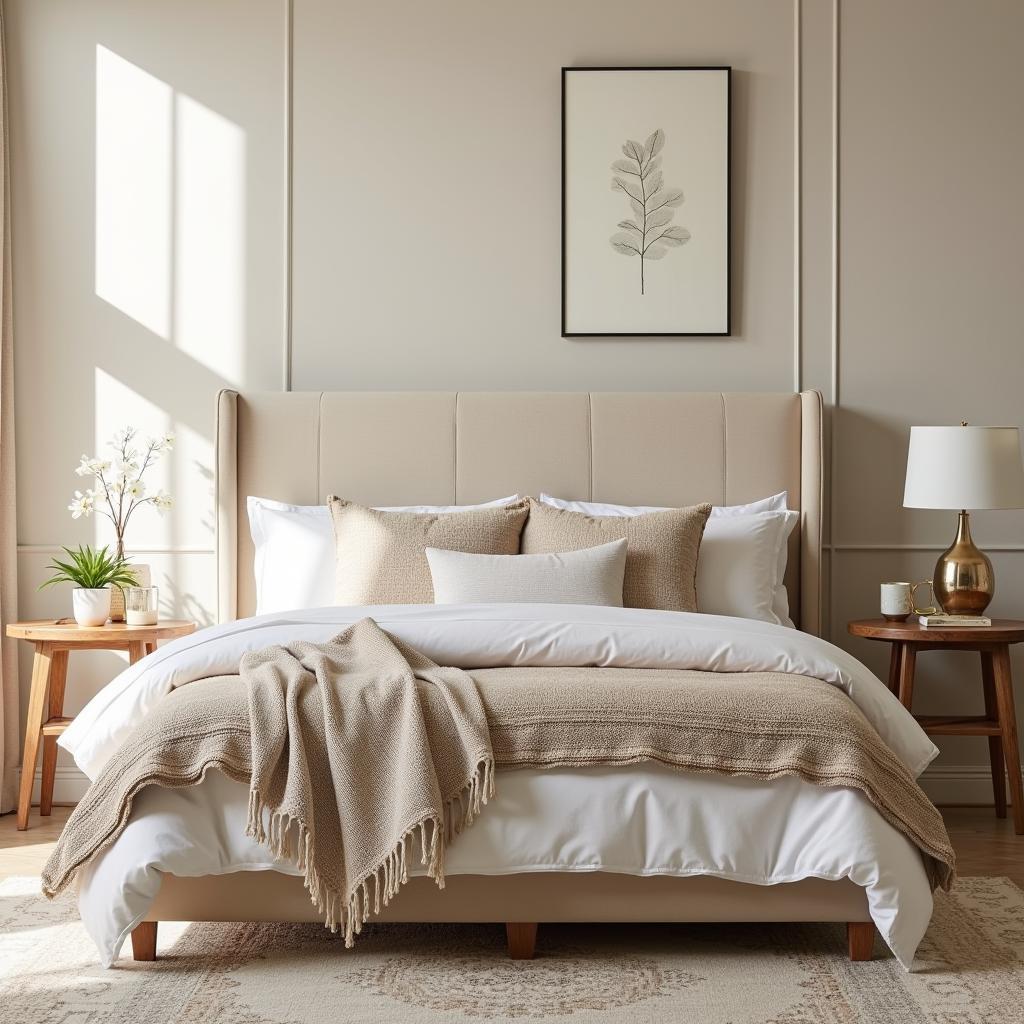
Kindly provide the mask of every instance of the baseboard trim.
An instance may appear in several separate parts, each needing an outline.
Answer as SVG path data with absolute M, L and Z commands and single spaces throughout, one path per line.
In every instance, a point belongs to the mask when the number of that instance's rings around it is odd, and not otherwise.
M 928 768 L 920 779 L 921 786 L 934 803 L 941 805 L 991 806 L 993 802 L 992 780 L 989 768 L 984 765 L 939 765 Z M 85 794 L 89 785 L 89 779 L 76 768 L 63 767 L 56 770 L 53 798 L 54 804 L 76 804 Z M 33 792 L 33 803 L 38 804 L 40 791 L 40 772 L 37 770 Z
M 919 781 L 925 792 L 934 803 L 941 805 L 983 806 L 992 806 L 994 802 L 991 771 L 987 765 L 938 765 L 931 767 L 924 772 Z
M 89 786 L 89 780 L 78 768 L 64 768 L 58 767 L 55 773 L 53 799 L 54 804 L 75 804 L 83 798 Z M 37 806 L 40 800 L 41 784 L 41 771 L 37 769 L 33 787 L 32 803 Z M 19 767 L 18 772 L 18 783 L 20 788 L 21 771 Z

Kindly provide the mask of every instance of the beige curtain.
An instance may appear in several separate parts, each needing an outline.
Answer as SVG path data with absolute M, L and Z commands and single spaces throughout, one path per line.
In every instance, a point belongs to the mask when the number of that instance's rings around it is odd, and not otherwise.
M 5 636 L 7 622 L 15 620 L 17 591 L 16 571 L 15 468 L 13 396 L 14 392 L 11 298 L 11 262 L 8 109 L 3 8 L 0 3 L 0 165 L 2 204 L 0 208 L 0 235 L 2 239 L 2 286 L 0 290 L 0 439 L 0 814 L 12 810 L 16 804 L 16 771 L 19 764 L 19 697 L 15 643 Z

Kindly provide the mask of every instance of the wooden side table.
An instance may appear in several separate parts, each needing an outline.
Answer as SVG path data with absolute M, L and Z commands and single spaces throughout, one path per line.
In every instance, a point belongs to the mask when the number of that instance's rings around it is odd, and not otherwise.
M 69 653 L 77 649 L 128 650 L 131 665 L 156 649 L 157 642 L 187 635 L 195 630 L 196 623 L 182 620 L 166 620 L 152 626 L 136 626 L 113 622 L 101 627 L 83 627 L 71 622 L 44 620 L 8 624 L 7 636 L 33 642 L 35 648 L 17 817 L 17 830 L 27 829 L 36 762 L 41 741 L 43 752 L 40 815 L 50 815 L 57 755 L 56 741 L 73 719 L 62 716 Z
M 891 643 L 889 686 L 908 710 L 912 707 L 917 652 L 937 650 L 975 651 L 980 654 L 985 711 L 983 716 L 914 716 L 929 735 L 988 736 L 996 817 L 1005 818 L 1007 811 L 1005 779 L 1009 781 L 1016 835 L 1024 834 L 1024 798 L 1009 650 L 1009 645 L 1024 641 L 1024 620 L 993 620 L 991 627 L 925 627 L 915 620 L 900 623 L 873 619 L 849 622 L 848 630 L 851 635 Z

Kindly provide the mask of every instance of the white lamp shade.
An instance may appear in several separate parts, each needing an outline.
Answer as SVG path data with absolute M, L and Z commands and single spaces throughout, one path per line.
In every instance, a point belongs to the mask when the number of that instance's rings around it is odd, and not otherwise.
M 937 426 L 913 426 L 911 430 L 904 498 L 904 507 L 943 509 L 1003 509 L 1024 507 L 1024 466 L 1022 462 L 1019 431 L 1016 427 Z

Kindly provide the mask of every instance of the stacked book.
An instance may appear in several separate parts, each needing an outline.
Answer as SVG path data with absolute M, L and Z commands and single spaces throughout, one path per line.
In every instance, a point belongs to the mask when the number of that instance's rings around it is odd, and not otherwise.
M 991 626 L 992 620 L 986 616 L 961 615 L 949 614 L 928 614 L 919 616 L 919 621 L 922 626 L 929 627 L 986 627 Z

